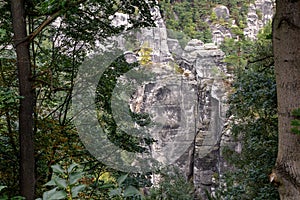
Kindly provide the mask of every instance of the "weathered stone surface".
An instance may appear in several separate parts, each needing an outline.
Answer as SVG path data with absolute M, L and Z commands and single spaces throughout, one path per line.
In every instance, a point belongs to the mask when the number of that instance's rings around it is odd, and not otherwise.
M 218 46 L 223 42 L 225 38 L 233 38 L 233 36 L 230 29 L 223 25 L 216 23 L 212 23 L 212 21 L 208 21 L 209 25 L 210 23 L 210 28 L 212 35 L 212 42 Z M 228 19 L 230 19 L 230 12 L 228 8 L 226 6 L 222 5 L 219 5 L 214 8 L 213 7 L 213 11 L 216 15 L 218 20 L 223 20 L 225 24 L 226 23 L 231 23 L 233 24 L 229 24 L 229 27 L 236 24 Z
M 226 170 L 232 170 L 232 167 L 223 159 L 222 150 L 229 147 L 239 153 L 242 149 L 241 144 L 233 140 L 227 123 L 226 114 L 227 106 L 225 102 L 230 89 L 229 87 L 232 76 L 227 70 L 226 66 L 223 62 L 224 54 L 217 46 L 226 38 L 233 38 L 231 30 L 215 23 L 211 28 L 213 32 L 213 43 L 209 44 L 204 44 L 201 40 L 191 39 L 184 48 L 180 47 L 179 42 L 174 39 L 167 39 L 168 49 L 169 53 L 177 56 L 172 58 L 184 71 L 188 71 L 190 75 L 190 81 L 197 94 L 197 98 L 195 106 L 187 104 L 186 109 L 190 109 L 193 116 L 191 119 L 195 119 L 194 140 L 189 147 L 176 162 L 176 165 L 180 167 L 188 179 L 193 181 L 196 191 L 197 199 L 207 199 L 205 191 L 213 193 L 216 187 L 218 187 L 216 179 L 219 179 Z M 244 33 L 248 38 L 255 39 L 258 32 L 272 17 L 274 13 L 273 9 L 274 7 L 272 0 L 257 0 L 254 4 L 249 6 L 248 23 Z M 162 141 L 170 141 L 168 137 L 172 138 L 180 131 L 178 124 L 174 121 L 179 120 L 179 109 L 173 108 L 173 114 L 170 115 L 173 121 L 167 130 L 161 132 Z M 224 6 L 217 6 L 214 11 L 219 19 L 222 18 L 227 21 L 230 16 L 229 9 Z M 169 92 L 162 89 L 158 91 L 161 95 Z M 261 11 L 261 19 L 260 17 L 257 10 Z M 235 23 L 233 20 L 232 24 L 234 27 Z M 168 104 L 172 104 L 170 100 Z
M 226 66 L 223 62 L 224 54 L 214 43 L 204 44 L 202 41 L 194 39 L 188 42 L 186 46 L 182 49 L 177 40 L 167 38 L 166 29 L 160 24 L 161 28 L 155 29 L 145 29 L 138 36 L 140 41 L 147 42 L 149 47 L 153 49 L 152 62 L 157 63 L 158 68 L 153 65 L 151 69 L 155 76 L 157 81 L 149 81 L 140 86 L 132 97 L 130 104 L 131 111 L 137 113 L 147 113 L 152 116 L 152 120 L 157 121 L 164 119 L 163 126 L 159 129 L 150 130 L 151 136 L 157 141 L 151 145 L 150 150 L 152 155 L 155 159 L 164 163 L 172 162 L 179 167 L 189 180 L 193 181 L 198 197 L 205 199 L 205 190 L 212 191 L 216 186 L 213 180 L 220 176 L 222 164 L 219 162 L 224 162 L 220 157 L 220 144 L 226 145 L 226 141 L 222 143 L 222 132 L 225 120 L 226 106 L 225 102 L 227 93 L 226 82 L 228 77 L 230 77 L 226 70 Z M 183 144 L 190 148 L 182 149 Z M 174 73 L 176 65 L 179 71 Z M 221 7 L 226 15 L 227 10 Z M 155 179 L 160 179 L 156 175 Z M 159 18 L 159 14 L 155 15 Z M 178 83 L 182 80 L 182 84 Z
M 225 38 L 233 38 L 233 36 L 230 30 L 227 28 L 219 24 L 214 24 L 210 26 L 210 27 L 212 34 L 212 39 L 214 43 L 218 46 L 223 42 Z
M 254 4 L 250 4 L 248 11 L 247 20 L 247 26 L 244 30 L 244 35 L 249 38 L 252 39 L 256 39 L 256 37 L 260 29 L 264 27 L 272 18 L 274 14 L 275 4 L 276 3 L 272 0 L 256 0 Z
M 216 6 L 214 9 L 213 7 L 213 11 L 216 15 L 218 19 L 221 19 L 222 18 L 226 20 L 230 18 L 230 14 L 229 10 L 226 6 L 222 5 L 220 5 Z
M 255 39 L 260 29 L 261 29 L 273 18 L 275 6 L 275 0 L 256 0 L 254 4 L 250 4 L 248 9 L 246 29 L 245 27 L 244 31 L 244 35 L 251 39 Z M 226 26 L 216 23 L 210 23 L 210 27 L 212 35 L 212 39 L 214 43 L 218 46 L 223 42 L 225 38 L 233 38 L 238 39 L 232 32 L 230 27 L 237 26 L 234 20 L 230 21 L 230 12 L 227 6 L 219 5 L 213 8 L 213 12 L 215 12 L 218 19 L 224 19 L 225 23 L 231 23 Z
M 168 38 L 167 41 L 167 42 L 170 52 L 174 53 L 174 56 L 179 55 L 179 58 L 181 54 L 182 56 L 183 50 L 180 45 L 178 40 L 174 39 L 172 39 Z
M 225 102 L 227 93 L 225 83 L 229 75 L 226 70 L 226 66 L 223 62 L 224 54 L 215 44 L 205 44 L 199 40 L 192 40 L 185 46 L 184 50 L 180 49 L 178 41 L 167 39 L 164 34 L 163 30 L 155 33 L 151 30 L 145 30 L 141 36 L 140 41 L 145 39 L 160 57 L 154 62 L 160 62 L 160 67 L 152 72 L 156 73 L 157 81 L 147 83 L 136 92 L 131 101 L 131 111 L 138 113 L 149 113 L 152 115 L 165 116 L 164 126 L 160 130 L 151 132 L 151 136 L 157 141 L 151 147 L 152 156 L 156 159 L 164 163 L 172 161 L 177 154 L 181 156 L 173 163 L 181 168 L 186 177 L 194 182 L 196 192 L 201 198 L 205 198 L 205 190 L 211 191 L 216 186 L 212 179 L 219 176 L 221 171 L 220 166 L 220 147 L 222 136 L 222 132 L 225 120 L 226 106 Z M 177 64 L 182 71 L 174 74 L 174 68 L 170 68 L 172 62 Z M 178 147 L 186 144 L 187 141 L 190 147 L 183 150 Z M 153 111 L 153 105 L 159 104 L 160 108 Z M 177 80 L 182 80 L 186 85 L 182 85 L 178 84 Z M 159 40 L 155 40 L 159 33 L 163 33 Z M 155 34 L 154 40 L 148 36 Z M 176 53 L 176 58 L 170 56 Z M 157 47 L 162 47 L 156 51 Z M 172 82 L 177 83 L 172 86 Z M 168 63 L 166 58 L 170 59 Z

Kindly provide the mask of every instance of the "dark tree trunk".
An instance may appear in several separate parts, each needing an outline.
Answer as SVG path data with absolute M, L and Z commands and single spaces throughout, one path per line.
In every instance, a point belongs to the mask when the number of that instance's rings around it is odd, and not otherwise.
M 29 40 L 26 40 L 27 37 L 26 26 L 25 5 L 23 0 L 11 0 L 11 9 L 13 22 L 14 42 L 15 47 L 17 56 L 17 62 L 19 85 L 19 92 L 22 97 L 20 101 L 19 116 L 19 124 L 20 158 L 20 187 L 21 195 L 30 200 L 34 200 L 35 182 L 35 164 L 34 157 L 33 134 L 33 111 L 34 97 L 32 88 L 32 84 L 30 80 L 31 76 L 30 61 L 29 44 Z
M 291 112 L 295 109 L 300 107 L 300 0 L 277 0 L 276 5 L 276 13 L 273 25 L 273 39 L 275 64 L 275 68 L 277 87 L 279 130 L 279 144 L 277 160 L 273 176 L 276 178 L 279 185 L 280 198 L 283 200 L 300 200 L 300 135 L 297 135 L 291 132 L 291 121 L 293 118 Z

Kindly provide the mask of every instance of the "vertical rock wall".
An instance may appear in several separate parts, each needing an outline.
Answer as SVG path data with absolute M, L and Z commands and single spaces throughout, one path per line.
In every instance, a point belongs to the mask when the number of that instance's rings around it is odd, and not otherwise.
M 165 125 L 157 132 L 151 134 L 157 141 L 151 146 L 152 156 L 156 159 L 162 162 L 167 162 L 172 161 L 175 165 L 179 167 L 189 180 L 193 182 L 196 190 L 197 198 L 206 199 L 205 190 L 212 191 L 216 186 L 214 179 L 218 178 L 222 170 L 223 160 L 220 156 L 220 144 L 227 144 L 222 141 L 222 136 L 225 120 L 227 107 L 225 103 L 227 94 L 229 90 L 229 82 L 231 75 L 227 73 L 226 66 L 223 62 L 224 53 L 213 44 L 204 44 L 202 41 L 193 39 L 182 49 L 177 40 L 167 38 L 163 29 L 149 29 L 142 33 L 140 40 L 147 38 L 150 47 L 154 49 L 153 54 L 153 60 L 160 63 L 159 69 L 153 70 L 157 73 L 155 82 L 150 82 L 139 88 L 131 101 L 132 111 L 138 113 L 151 113 L 153 109 L 153 104 L 159 104 L 162 108 L 155 110 L 164 110 L 158 115 L 166 117 Z M 170 63 L 177 65 L 179 72 L 174 74 L 174 69 Z M 171 143 L 174 148 L 165 148 Z M 180 157 L 175 159 L 175 155 L 181 155 Z M 186 144 L 187 141 L 189 145 L 183 148 Z M 179 84 L 180 80 L 185 84 Z M 176 83 L 173 88 L 172 82 Z
M 262 29 L 268 22 L 272 20 L 274 13 L 275 5 L 275 1 L 271 0 L 256 0 L 254 4 L 250 4 L 248 11 L 247 20 L 247 26 L 244 30 L 244 35 L 249 38 L 254 40 L 256 37 L 260 29 Z
M 210 44 L 204 44 L 197 40 L 193 40 L 188 43 L 182 56 L 182 60 L 186 61 L 182 67 L 188 67 L 194 74 L 195 79 L 197 83 L 197 89 L 198 99 L 196 123 L 196 135 L 195 140 L 189 150 L 188 156 L 183 156 L 182 159 L 185 160 L 185 171 L 188 178 L 192 179 L 195 187 L 198 198 L 206 199 L 205 190 L 212 191 L 216 186 L 214 180 L 220 176 L 222 163 L 223 162 L 220 156 L 220 147 L 226 114 L 226 105 L 225 103 L 228 90 L 229 92 L 228 83 L 231 75 L 227 73 L 225 64 L 222 61 L 224 57 L 224 53 L 214 45 Z M 184 163 L 181 159 L 181 164 Z
M 223 63 L 224 53 L 213 44 L 204 44 L 202 41 L 193 39 L 183 48 L 178 40 L 168 38 L 166 29 L 158 9 L 154 9 L 153 14 L 157 19 L 157 29 L 144 29 L 139 35 L 139 41 L 147 41 L 152 51 L 152 61 L 155 63 L 160 63 L 160 68 L 153 71 L 157 76 L 156 81 L 149 82 L 138 88 L 131 100 L 131 111 L 137 113 L 151 113 L 154 104 L 158 102 L 163 109 L 158 107 L 155 112 L 166 118 L 164 126 L 157 132 L 152 132 L 152 134 L 158 141 L 151 146 L 152 155 L 158 160 L 165 162 L 175 159 L 175 165 L 179 167 L 189 180 L 193 182 L 196 190 L 196 199 L 206 199 L 205 190 L 212 193 L 217 186 L 216 179 L 218 179 L 227 168 L 226 161 L 223 159 L 221 149 L 226 146 L 230 146 L 240 152 L 240 145 L 232 141 L 229 132 L 223 129 L 226 125 L 226 112 L 227 106 L 225 102 L 230 88 L 230 83 L 232 76 L 226 69 L 226 65 Z M 266 24 L 273 14 L 272 0 L 257 0 L 255 5 L 250 5 L 248 17 L 248 27 L 245 31 L 245 35 L 254 40 L 259 29 Z M 230 35 L 228 30 L 218 30 L 217 27 L 214 31 L 217 45 L 222 41 L 223 37 Z M 228 18 L 229 11 L 225 6 L 220 6 L 214 11 L 222 17 Z M 178 135 L 187 137 L 181 137 L 182 141 L 175 144 L 175 148 L 167 149 L 168 144 L 173 143 Z M 185 140 L 189 141 L 189 147 L 184 150 L 180 147 L 184 144 Z M 174 68 L 173 64 L 177 65 L 179 73 L 174 76 Z M 258 8 L 262 13 L 262 17 L 260 20 L 256 11 Z M 178 84 L 182 79 L 188 86 Z M 172 155 L 182 155 L 177 159 Z M 172 82 L 176 83 L 173 89 Z M 184 106 L 181 102 L 185 102 Z M 162 110 L 164 112 L 156 112 Z M 220 35 L 223 35 L 220 40 Z
M 259 31 L 259 30 L 263 28 L 267 23 L 271 21 L 275 12 L 275 0 L 256 0 L 254 3 L 249 5 L 247 17 L 247 23 L 244 29 L 244 35 L 250 39 L 255 40 Z M 225 6 L 221 5 L 217 5 L 213 10 L 219 20 L 221 19 L 227 23 L 233 23 L 226 26 L 221 24 L 215 23 L 210 23 L 210 27 L 212 34 L 212 38 L 213 42 L 218 46 L 223 42 L 225 38 L 232 38 L 239 39 L 232 33 L 231 29 L 237 26 L 234 20 L 230 21 L 231 14 L 229 9 Z M 245 5 L 241 5 L 241 7 L 243 6 Z M 208 21 L 209 23 L 209 18 Z
M 131 111 L 137 113 L 151 113 L 155 104 L 163 107 L 155 109 L 153 119 L 159 116 L 163 116 L 167 119 L 161 129 L 152 131 L 151 136 L 158 141 L 151 145 L 152 156 L 159 161 L 166 162 L 172 161 L 174 165 L 178 166 L 188 179 L 194 183 L 197 199 L 206 199 L 205 190 L 213 192 L 214 188 L 217 187 L 215 181 L 221 174 L 223 170 L 224 161 L 221 155 L 221 145 L 227 145 L 227 140 L 223 140 L 222 134 L 225 121 L 227 107 L 225 103 L 230 84 L 231 74 L 227 73 L 226 66 L 223 62 L 224 54 L 218 47 L 211 43 L 205 44 L 199 40 L 193 39 L 184 47 L 181 46 L 179 41 L 175 39 L 169 39 L 167 36 L 167 31 L 160 19 L 159 10 L 154 13 L 157 18 L 158 24 L 158 28 L 154 29 L 144 29 L 139 35 L 139 41 L 147 42 L 152 51 L 152 61 L 159 64 L 159 68 L 153 68 L 153 73 L 156 73 L 156 81 L 151 81 L 138 88 L 131 100 Z M 168 148 L 169 143 L 172 143 L 173 148 Z M 175 155 L 181 155 L 178 159 Z M 172 82 L 176 83 L 173 88 Z M 176 67 L 177 72 L 173 73 Z M 177 141 L 179 137 L 182 141 Z M 186 84 L 180 84 L 181 81 Z

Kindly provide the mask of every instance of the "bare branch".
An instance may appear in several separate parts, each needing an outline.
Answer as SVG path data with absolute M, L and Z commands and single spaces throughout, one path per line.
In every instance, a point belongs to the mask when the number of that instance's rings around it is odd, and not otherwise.
M 60 10 L 56 12 L 50 16 L 36 29 L 29 35 L 27 39 L 30 41 L 34 39 L 43 29 L 57 18 L 62 12 L 62 10 Z
M 270 58 L 271 58 L 275 57 L 272 55 L 268 55 L 270 56 L 266 56 L 255 60 L 249 61 L 251 60 L 248 60 L 248 64 L 249 62 L 250 64 L 262 61 L 266 60 Z
M 43 22 L 42 23 L 39 27 L 32 32 L 32 33 L 25 39 L 30 41 L 32 40 L 47 26 L 51 23 L 58 17 L 66 11 L 67 9 L 68 8 L 79 5 L 79 4 L 83 3 L 88 0 L 78 0 L 77 2 L 71 3 L 67 5 L 66 4 L 66 8 L 61 9 L 57 11 L 52 14 Z

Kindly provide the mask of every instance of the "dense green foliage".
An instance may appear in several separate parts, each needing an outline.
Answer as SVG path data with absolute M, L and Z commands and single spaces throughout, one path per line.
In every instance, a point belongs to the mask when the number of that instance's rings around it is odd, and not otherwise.
M 70 200 L 78 197 L 79 193 L 85 189 L 87 187 L 83 184 L 79 183 L 80 179 L 82 179 L 82 178 L 84 174 L 77 163 L 73 163 L 72 164 L 64 169 L 63 167 L 57 164 L 50 167 L 52 168 L 54 173 L 53 174 L 51 179 L 47 184 L 46 182 L 45 186 L 50 186 L 54 187 L 54 188 L 50 190 L 43 193 L 43 198 L 37 199 L 40 200 L 61 199 L 66 199 Z
M 181 173 L 178 169 L 170 167 L 167 168 L 160 172 L 160 182 L 155 186 L 150 189 L 149 193 L 150 193 L 146 198 L 146 200 L 179 200 L 177 199 L 184 200 L 190 200 L 194 199 L 194 187 L 192 183 L 187 181 L 186 179 Z
M 162 0 L 161 5 L 166 23 L 167 28 L 172 30 L 181 31 L 188 36 L 192 38 L 200 39 L 204 41 L 210 41 L 212 36 L 209 29 L 209 25 L 202 19 L 210 14 L 211 6 L 205 2 L 198 2 L 200 1 L 195 2 L 193 6 L 191 5 L 192 3 L 187 1 L 170 3 L 171 2 L 163 1 Z
M 248 6 L 251 1 L 224 0 L 208 1 L 203 0 L 195 1 L 183 0 L 175 1 L 169 0 L 159 1 L 162 9 L 167 28 L 173 30 L 184 33 L 188 37 L 201 40 L 206 43 L 211 42 L 212 36 L 211 32 L 210 27 L 216 24 L 218 24 L 227 28 L 234 34 L 243 37 L 243 29 L 245 28 Z M 213 9 L 220 5 L 225 5 L 229 10 L 230 15 L 229 18 L 217 17 Z M 232 26 L 234 21 L 237 26 Z
M 103 73 L 99 81 L 96 94 L 96 103 L 98 110 L 99 116 L 99 121 L 103 129 L 106 133 L 111 141 L 117 146 L 125 150 L 133 152 L 141 152 L 146 150 L 138 144 L 142 142 L 138 137 L 131 136 L 124 131 L 117 127 L 112 111 L 111 104 L 111 98 L 119 77 L 132 69 L 138 66 L 138 63 L 129 64 L 125 60 L 123 55 L 114 61 Z M 146 112 L 145 114 L 142 113 L 138 114 L 138 113 L 131 112 L 131 118 L 141 126 L 144 126 L 150 123 L 150 119 Z M 144 139 L 144 144 L 150 144 L 151 140 L 149 137 Z M 131 133 L 132 136 L 136 134 Z M 131 129 L 132 132 L 135 129 Z
M 89 172 L 89 177 L 85 177 L 87 186 L 95 183 L 95 187 L 88 187 L 87 193 L 90 198 L 94 198 L 99 186 L 97 177 L 108 169 L 89 155 L 81 143 L 76 129 L 72 121 L 72 117 L 70 108 L 74 83 L 78 68 L 86 56 L 94 46 L 96 39 L 100 41 L 105 37 L 121 32 L 125 27 L 116 27 L 111 24 L 110 16 L 117 12 L 129 13 L 132 28 L 153 25 L 149 8 L 155 6 L 154 2 L 115 0 L 117 1 L 100 1 L 96 0 L 82 1 L 38 1 L 32 0 L 25 3 L 28 31 L 33 39 L 30 44 L 32 79 L 35 94 L 34 123 L 34 133 L 37 187 L 36 196 L 41 197 L 44 192 L 51 189 L 43 185 L 53 179 L 54 174 L 52 165 L 57 164 L 64 166 L 69 166 L 76 162 L 84 165 L 84 170 Z M 4 195 L 13 196 L 19 193 L 19 164 L 18 113 L 19 102 L 18 89 L 17 72 L 15 67 L 16 57 L 12 44 L 12 22 L 9 1 L 0 1 L 0 9 L 2 14 L 0 18 L 0 67 L 1 71 L 0 78 L 0 160 L 0 186 L 7 186 L 3 191 Z M 50 23 L 44 27 L 40 25 L 52 18 L 48 16 L 61 17 L 54 23 Z M 113 172 L 111 177 L 119 177 L 119 172 Z
M 300 125 L 300 108 L 293 110 L 292 115 L 295 119 L 294 118 L 291 122 L 292 127 L 291 131 L 296 134 L 300 134 L 300 127 L 299 129 Z
M 271 27 L 269 24 L 260 34 L 258 40 L 254 42 L 248 41 L 241 41 L 233 43 L 229 41 L 225 42 L 223 47 L 227 52 L 229 56 L 229 66 L 234 65 L 236 75 L 233 85 L 233 91 L 229 99 L 229 114 L 231 122 L 230 124 L 231 130 L 237 140 L 241 142 L 242 146 L 242 152 L 237 152 L 231 149 L 225 149 L 224 154 L 230 164 L 234 165 L 234 170 L 226 173 L 224 178 L 221 182 L 220 196 L 230 199 L 278 199 L 279 197 L 276 188 L 269 182 L 268 175 L 271 174 L 276 158 L 277 152 L 277 111 L 276 88 L 274 69 L 274 63 L 272 54 Z M 238 49 L 241 53 L 234 56 L 232 49 Z

